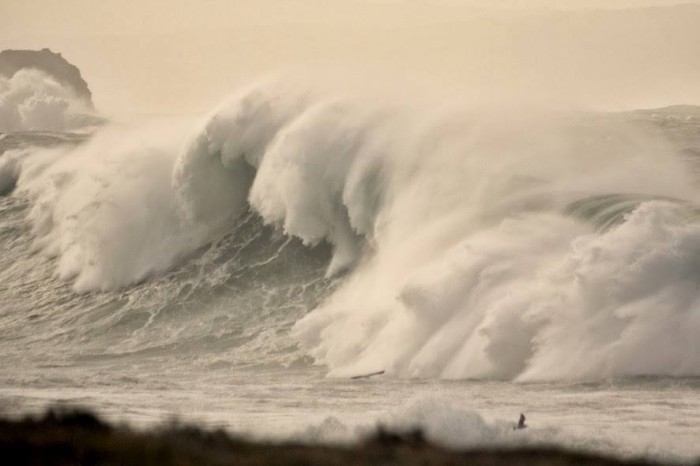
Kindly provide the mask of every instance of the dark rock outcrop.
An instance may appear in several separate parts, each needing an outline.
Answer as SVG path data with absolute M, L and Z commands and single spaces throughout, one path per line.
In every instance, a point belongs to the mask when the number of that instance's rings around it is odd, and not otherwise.
M 10 78 L 19 70 L 25 68 L 30 68 L 37 69 L 51 76 L 61 84 L 72 89 L 79 98 L 84 101 L 85 105 L 90 109 L 94 109 L 91 92 L 86 82 L 82 77 L 79 69 L 63 58 L 60 53 L 55 53 L 45 48 L 39 51 L 27 50 L 3 50 L 0 54 L 0 75 Z

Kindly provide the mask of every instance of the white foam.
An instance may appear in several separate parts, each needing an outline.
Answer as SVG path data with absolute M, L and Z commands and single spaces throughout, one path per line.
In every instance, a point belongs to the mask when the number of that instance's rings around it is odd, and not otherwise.
M 35 69 L 21 69 L 10 78 L 0 77 L 0 132 L 36 130 L 47 131 L 63 131 L 81 126 L 83 121 L 83 115 L 92 113 L 72 90 L 62 85 L 45 73 Z
M 206 241 L 207 229 L 184 227 L 178 212 L 171 181 L 171 171 L 181 145 L 183 123 L 169 122 L 139 129 L 114 127 L 102 130 L 87 143 L 75 149 L 40 150 L 22 160 L 18 191 L 32 199 L 31 218 L 37 246 L 48 254 L 57 257 L 57 274 L 64 279 L 71 279 L 78 290 L 113 289 L 138 281 L 151 274 L 171 267 L 178 259 Z

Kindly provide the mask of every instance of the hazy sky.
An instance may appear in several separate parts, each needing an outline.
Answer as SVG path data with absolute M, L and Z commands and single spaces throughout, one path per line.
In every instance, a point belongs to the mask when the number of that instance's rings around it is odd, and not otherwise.
M 457 92 L 499 96 L 512 95 L 538 96 L 612 108 L 661 105 L 680 102 L 700 104 L 700 2 L 668 8 L 647 8 L 679 4 L 669 0 L 322 0 L 192 0 L 163 2 L 154 0 L 0 0 L 0 48 L 52 48 L 78 66 L 92 89 L 96 105 L 103 111 L 149 113 L 204 111 L 237 87 L 261 75 L 290 67 L 358 69 L 380 67 L 397 80 L 418 79 Z

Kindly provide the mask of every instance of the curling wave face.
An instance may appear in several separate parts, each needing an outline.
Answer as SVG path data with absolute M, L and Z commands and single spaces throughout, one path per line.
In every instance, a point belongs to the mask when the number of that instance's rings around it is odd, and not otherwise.
M 333 293 L 294 324 L 293 333 L 313 358 L 339 376 L 383 370 L 398 376 L 458 378 L 559 379 L 649 374 L 700 375 L 699 328 L 700 224 L 697 220 L 695 182 L 670 143 L 617 119 L 510 108 L 485 110 L 454 104 L 434 106 L 277 83 L 247 89 L 218 108 L 189 138 L 182 137 L 192 122 L 179 122 L 146 129 L 106 129 L 78 148 L 4 154 L 14 158 L 19 191 L 31 199 L 33 224 L 38 246 L 58 259 L 58 273 L 80 290 L 125 288 L 187 261 L 200 247 L 226 235 L 240 218 L 250 215 L 309 246 L 327 242 L 334 249 L 325 274 L 339 283 Z

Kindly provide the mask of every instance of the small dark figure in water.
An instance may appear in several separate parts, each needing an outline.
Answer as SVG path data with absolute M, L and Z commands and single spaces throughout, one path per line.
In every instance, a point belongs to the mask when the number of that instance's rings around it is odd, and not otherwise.
M 527 427 L 527 426 L 525 423 L 526 418 L 525 418 L 524 414 L 521 413 L 520 416 L 517 426 L 516 425 L 515 429 L 523 429 Z

